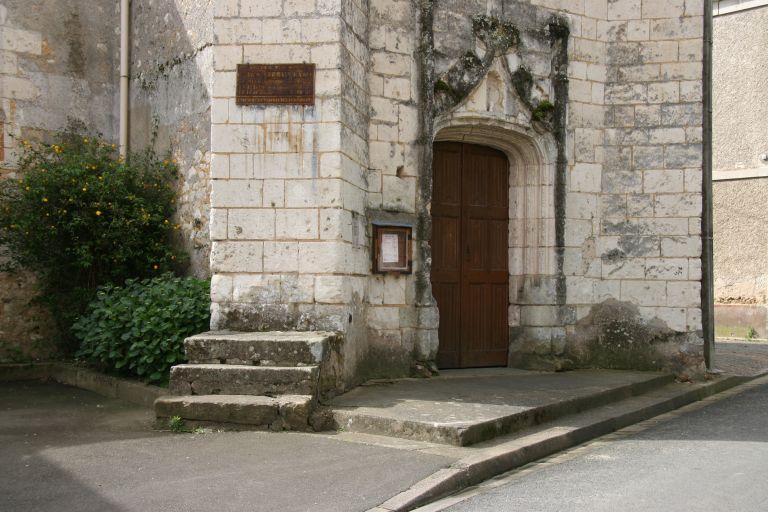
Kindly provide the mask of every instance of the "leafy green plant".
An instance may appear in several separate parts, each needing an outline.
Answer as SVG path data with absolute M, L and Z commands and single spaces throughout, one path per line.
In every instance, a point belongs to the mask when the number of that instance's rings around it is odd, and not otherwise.
M 86 313 L 73 326 L 73 331 L 82 344 L 76 356 L 98 364 L 123 375 L 135 376 L 149 383 L 164 384 L 168 381 L 170 366 L 184 361 L 183 341 L 185 337 L 207 330 L 209 322 L 209 281 L 192 278 L 178 278 L 169 273 L 156 278 L 141 280 L 127 280 L 122 287 L 108 286 L 98 291 L 97 296 L 88 307 Z
M 182 433 L 187 431 L 184 420 L 179 416 L 174 416 L 169 419 L 168 425 L 171 431 L 175 433 Z
M 749 340 L 755 339 L 757 336 L 757 331 L 751 326 L 747 329 L 746 335 L 746 339 Z
M 160 159 L 150 150 L 120 158 L 115 146 L 95 137 L 70 134 L 61 136 L 63 142 L 47 145 L 21 142 L 22 148 L 15 179 L 0 180 L 0 271 L 12 271 L 21 267 L 31 270 L 37 275 L 44 302 L 50 307 L 64 340 L 72 340 L 68 330 L 101 285 L 122 283 L 125 279 L 150 277 L 176 267 L 181 256 L 169 242 L 175 227 L 170 220 L 174 210 L 174 180 L 177 172 L 174 161 Z M 64 346 L 65 352 L 72 350 L 73 346 Z

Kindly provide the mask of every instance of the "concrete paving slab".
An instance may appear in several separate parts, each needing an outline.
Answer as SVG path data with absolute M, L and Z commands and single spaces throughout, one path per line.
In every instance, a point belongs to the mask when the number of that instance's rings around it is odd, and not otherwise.
M 403 437 L 417 440 L 466 446 L 562 416 L 639 394 L 672 381 L 672 377 L 661 373 L 600 370 L 588 370 L 557 373 L 531 372 L 504 368 L 500 369 L 445 371 L 440 377 L 428 379 L 406 379 L 379 382 L 359 387 L 328 402 L 339 429 Z
M 31 382 L 0 383 L 0 510 L 76 512 L 97 511 L 244 511 L 257 510 L 312 511 L 365 510 L 410 487 L 414 483 L 455 461 L 457 457 L 378 445 L 374 442 L 348 442 L 333 435 L 251 432 L 176 433 L 152 431 L 153 410 L 59 384 Z

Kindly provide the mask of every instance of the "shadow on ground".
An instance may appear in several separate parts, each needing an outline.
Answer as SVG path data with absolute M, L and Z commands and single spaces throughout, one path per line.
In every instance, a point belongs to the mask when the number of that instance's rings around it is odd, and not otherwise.
M 152 411 L 56 383 L 0 383 L 0 466 L 1 509 L 17 511 L 211 511 L 248 511 L 255 510 L 308 511 L 367 510 L 455 460 L 447 457 L 365 444 L 344 442 L 329 435 L 261 432 L 182 434 L 151 431 Z

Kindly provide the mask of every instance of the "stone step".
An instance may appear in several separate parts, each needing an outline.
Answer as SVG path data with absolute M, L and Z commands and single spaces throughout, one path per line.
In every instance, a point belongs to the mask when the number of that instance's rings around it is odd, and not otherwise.
M 250 332 L 212 331 L 187 338 L 184 343 L 187 361 L 193 364 L 209 364 L 214 363 L 265 366 L 295 366 L 320 365 L 337 339 L 337 334 L 325 332 L 285 332 L 281 331 L 265 332 Z
M 288 395 L 316 395 L 317 391 L 319 372 L 319 366 L 287 367 L 268 367 L 244 365 L 204 364 L 185 364 L 172 367 L 170 377 L 170 391 L 172 395 L 263 395 L 267 396 Z
M 420 380 L 406 379 L 359 387 L 330 401 L 334 427 L 340 430 L 391 436 L 429 442 L 465 446 L 485 441 L 561 417 L 616 402 L 654 390 L 673 381 L 672 375 L 649 372 L 627 372 L 584 370 L 552 374 L 505 369 L 484 371 L 442 371 L 440 377 Z
M 233 430 L 259 428 L 267 428 L 271 430 L 309 430 L 308 420 L 314 404 L 313 396 L 306 395 L 285 395 L 275 398 L 264 396 L 232 395 L 191 395 L 161 397 L 155 401 L 155 412 L 159 428 L 167 428 L 170 418 L 177 416 L 184 420 L 185 427 L 192 428 L 199 426 L 217 426 Z

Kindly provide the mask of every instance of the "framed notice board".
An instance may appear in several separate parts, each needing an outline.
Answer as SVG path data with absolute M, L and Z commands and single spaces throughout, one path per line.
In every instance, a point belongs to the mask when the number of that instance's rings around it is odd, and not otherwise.
M 389 273 L 408 274 L 412 273 L 412 226 L 378 225 L 373 224 L 373 272 L 378 273 Z

